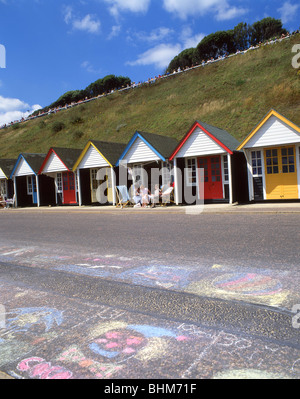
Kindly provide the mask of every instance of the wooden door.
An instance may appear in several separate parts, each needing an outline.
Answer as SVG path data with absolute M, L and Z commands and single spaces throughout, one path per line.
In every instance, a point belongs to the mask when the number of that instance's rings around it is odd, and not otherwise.
M 97 180 L 97 175 L 98 169 L 91 169 L 90 172 L 91 191 L 91 201 L 92 203 L 96 203 L 97 201 L 97 191 L 99 183 Z
M 33 204 L 37 204 L 38 200 L 37 202 L 37 191 L 36 178 L 35 176 L 31 176 L 32 186 L 32 192 Z
M 70 172 L 63 172 L 62 176 L 63 182 L 63 204 L 67 205 L 68 204 L 74 204 L 77 202 L 76 199 L 76 193 L 75 178 L 74 173 Z
M 204 169 L 204 200 L 219 199 L 223 199 L 223 190 L 222 173 L 221 160 L 221 156 L 215 156 L 211 157 L 204 157 L 198 158 L 198 166 L 200 169 Z
M 91 192 L 91 197 L 92 203 L 95 203 L 100 201 L 101 203 L 105 203 L 105 201 L 104 197 L 102 198 L 103 195 L 106 195 L 107 199 L 107 201 L 112 203 L 113 201 L 112 183 L 111 176 L 111 172 L 110 168 L 105 168 L 104 173 L 100 175 L 104 177 L 99 180 L 97 180 L 97 176 L 99 169 L 92 169 L 90 170 Z M 101 189 L 98 188 L 101 186 Z M 97 193 L 98 190 L 98 195 Z
M 286 147 L 281 147 L 269 149 L 265 149 L 265 163 L 266 185 L 266 199 L 298 199 L 297 170 L 295 152 L 295 146 L 288 146 Z

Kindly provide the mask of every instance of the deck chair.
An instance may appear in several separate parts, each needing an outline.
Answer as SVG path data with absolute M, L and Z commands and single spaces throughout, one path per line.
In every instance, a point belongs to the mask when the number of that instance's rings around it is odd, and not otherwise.
M 174 187 L 169 187 L 163 191 L 161 195 L 161 198 L 162 206 L 166 206 L 167 204 L 171 202 L 174 203 L 174 199 L 173 195 Z
M 117 202 L 116 207 L 120 207 L 119 206 L 122 208 L 126 206 L 130 206 L 131 204 L 131 199 L 129 195 L 128 190 L 126 186 L 116 186 Z
M 5 203 L 6 201 L 6 208 L 9 208 L 10 206 L 14 207 L 15 205 L 15 195 L 13 195 L 13 198 L 7 199 L 6 199 Z
M 4 200 L 2 196 L 0 196 L 0 205 L 2 208 L 6 208 L 6 203 L 5 198 Z

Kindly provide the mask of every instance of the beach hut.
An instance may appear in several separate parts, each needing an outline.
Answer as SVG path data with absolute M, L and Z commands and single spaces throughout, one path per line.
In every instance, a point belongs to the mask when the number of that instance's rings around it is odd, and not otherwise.
M 50 197 L 54 198 L 54 192 L 51 187 L 51 182 L 47 176 L 38 176 L 39 170 L 45 158 L 46 154 L 26 153 L 21 153 L 18 158 L 15 164 L 12 172 L 10 178 L 13 179 L 14 185 L 14 191 L 16 198 L 16 206 L 30 206 L 34 205 L 39 207 L 48 203 Z
M 268 113 L 239 146 L 237 150 L 243 150 L 247 161 L 248 171 L 249 201 L 270 200 L 291 200 L 300 198 L 300 162 L 299 158 L 300 136 L 300 128 L 272 108 Z
M 82 150 L 80 149 L 76 149 L 52 147 L 48 152 L 39 170 L 38 175 L 47 176 L 50 178 L 55 191 L 55 205 L 73 205 L 78 203 L 77 192 L 76 176 L 73 170 L 74 163 L 75 163 Z M 52 198 L 49 198 L 49 204 L 51 204 Z
M 120 156 L 123 152 L 126 146 L 125 144 L 92 140 L 90 140 L 87 144 L 74 164 L 73 171 L 77 173 L 78 181 L 79 205 L 85 205 L 111 203 L 115 205 L 116 203 L 116 194 L 115 190 L 117 174 L 115 166 Z
M 246 186 L 245 182 L 247 178 L 246 170 L 246 164 L 243 153 L 238 153 L 236 149 L 239 143 L 237 140 L 226 131 L 200 121 L 195 121 L 194 123 L 180 142 L 171 156 L 170 160 L 174 161 L 175 197 L 176 204 L 185 203 L 185 193 L 191 190 L 195 198 L 207 202 L 226 202 L 231 203 L 242 200 L 248 196 L 245 193 Z M 199 173 L 203 170 L 203 176 Z
M 159 183 L 162 186 L 168 185 L 172 179 L 171 174 L 172 164 L 169 160 L 170 156 L 178 144 L 178 141 L 170 137 L 146 132 L 136 131 L 135 133 L 127 145 L 123 153 L 117 163 L 117 166 L 126 165 L 128 169 L 130 180 L 129 186 L 136 183 L 146 186 L 152 193 L 154 189 L 153 185 L 158 183 L 155 177 L 155 181 L 151 182 L 152 170 L 155 169 L 160 172 Z
M 9 198 L 9 199 L 13 198 L 14 192 L 13 182 L 10 177 L 17 159 L 0 159 L 0 193 L 1 197 L 5 199 Z

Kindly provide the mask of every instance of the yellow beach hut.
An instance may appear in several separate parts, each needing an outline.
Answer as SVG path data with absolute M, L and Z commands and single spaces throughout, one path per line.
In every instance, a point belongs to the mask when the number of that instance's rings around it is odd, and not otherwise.
M 300 139 L 300 128 L 276 111 L 272 109 L 238 147 L 238 150 L 243 150 L 247 160 L 248 175 L 249 197 L 249 201 L 270 200 L 291 200 L 300 198 L 300 161 L 299 157 Z
M 72 171 L 77 172 L 78 183 L 79 205 L 104 204 L 107 199 L 108 203 L 116 204 L 116 197 L 115 190 L 116 180 L 115 165 L 127 144 L 90 140 L 86 145 L 84 149 L 81 153 L 74 166 Z M 102 185 L 106 186 L 106 195 L 99 190 Z

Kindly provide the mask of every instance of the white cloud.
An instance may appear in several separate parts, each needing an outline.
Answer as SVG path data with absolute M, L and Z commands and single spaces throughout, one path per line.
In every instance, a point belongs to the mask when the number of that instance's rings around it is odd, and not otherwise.
M 284 24 L 293 20 L 300 6 L 299 4 L 291 4 L 290 1 L 286 1 L 282 6 L 282 7 L 277 10 L 280 13 L 282 22 Z
M 40 105 L 36 104 L 32 106 L 18 99 L 14 98 L 6 98 L 0 95 L 0 126 L 5 125 L 3 124 L 8 124 L 13 121 L 19 120 L 23 117 L 25 118 L 35 111 L 42 108 Z
M 101 24 L 99 20 L 92 16 L 92 15 L 89 14 L 84 17 L 85 18 L 79 19 L 75 19 L 73 22 L 73 28 L 78 30 L 90 32 L 88 33 L 96 33 L 99 31 L 100 27 Z
M 88 61 L 84 61 L 81 65 L 81 68 L 85 69 L 87 72 L 97 74 L 101 74 L 102 72 L 102 70 L 100 69 L 93 68 L 95 67 Z
M 98 33 L 100 29 L 101 25 L 101 23 L 99 19 L 95 16 L 90 14 L 88 14 L 82 18 L 75 17 L 74 15 L 73 8 L 70 6 L 66 6 L 68 7 L 64 7 L 64 20 L 67 25 L 71 24 L 71 25 L 74 30 L 78 30 L 83 31 L 90 33 Z
M 118 36 L 121 31 L 121 26 L 119 25 L 116 25 L 112 26 L 111 32 L 108 37 L 109 40 L 113 38 Z
M 146 13 L 148 10 L 151 0 L 103 0 L 110 5 L 109 6 L 110 13 L 115 17 L 118 18 L 120 14 L 120 12 L 125 11 L 127 11 L 135 13 Z
M 64 20 L 66 24 L 69 24 L 71 21 L 73 17 L 73 10 L 71 6 L 66 6 L 64 9 Z
M 183 45 L 184 49 L 193 48 L 195 48 L 202 40 L 206 35 L 202 33 L 201 33 L 194 35 L 193 36 L 192 29 L 188 26 L 187 26 L 183 28 L 181 35 L 181 40 L 183 43 Z
M 221 6 L 218 10 L 216 17 L 217 20 L 220 21 L 230 20 L 241 16 L 246 14 L 248 11 L 247 9 L 243 8 L 233 7 L 235 6 L 231 7 L 230 6 L 225 4 L 225 6 L 223 7 Z
M 130 61 L 126 63 L 127 65 L 136 66 L 154 65 L 155 68 L 160 69 L 166 68 L 174 57 L 176 56 L 185 49 L 197 46 L 200 41 L 206 36 L 204 33 L 194 34 L 192 30 L 189 26 L 184 26 L 177 39 L 178 39 L 177 44 L 163 43 L 158 44 L 150 49 L 139 55 L 135 61 Z M 130 38 L 135 37 L 141 41 L 150 43 L 154 43 L 156 41 L 160 41 L 173 35 L 175 32 L 168 28 L 161 28 L 154 30 L 148 34 L 144 32 L 132 33 Z
M 134 42 L 138 40 L 139 41 L 152 43 L 157 42 L 164 40 L 174 34 L 174 30 L 166 27 L 160 27 L 153 30 L 149 33 L 144 31 L 136 32 L 128 31 L 127 34 L 127 39 Z
M 163 4 L 165 9 L 169 12 L 174 14 L 182 19 L 187 19 L 187 17 L 197 15 L 203 16 L 209 13 L 214 13 L 217 20 L 225 20 L 234 18 L 245 14 L 248 11 L 244 8 L 240 8 L 236 7 L 230 5 L 227 0 L 184 0 L 186 1 L 178 0 L 163 0 Z
M 137 61 L 127 62 L 128 65 L 135 66 L 140 65 L 138 66 L 153 65 L 159 69 L 166 68 L 170 62 L 182 49 L 180 44 L 171 45 L 165 44 L 160 44 L 138 56 Z

